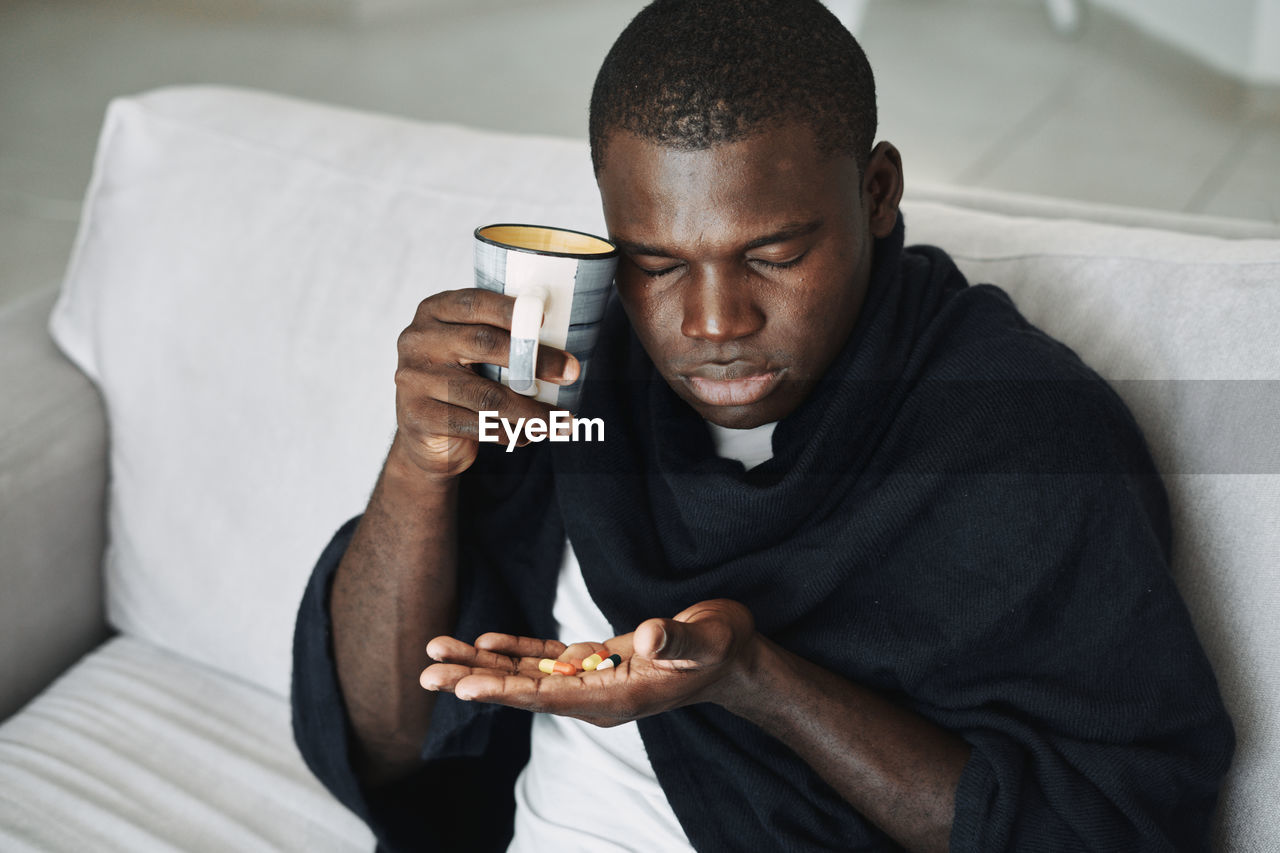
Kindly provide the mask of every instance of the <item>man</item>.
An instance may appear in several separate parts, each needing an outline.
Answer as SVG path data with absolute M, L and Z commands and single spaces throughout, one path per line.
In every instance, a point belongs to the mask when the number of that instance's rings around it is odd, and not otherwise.
M 658 0 L 627 27 L 603 64 L 591 103 L 592 152 L 609 232 L 622 250 L 616 294 L 586 386 L 581 414 L 605 420 L 605 443 L 543 444 L 509 455 L 477 443 L 478 411 L 546 419 L 549 408 L 480 377 L 471 365 L 505 362 L 512 299 L 472 289 L 427 298 L 400 340 L 396 436 L 366 513 L 339 532 L 321 560 L 300 611 L 296 643 L 295 730 L 311 768 L 393 848 L 456 850 L 896 849 L 1165 849 L 1202 847 L 1234 742 L 1217 687 L 1167 571 L 1169 530 L 1164 494 L 1138 431 L 1121 402 L 1069 351 L 1026 323 L 997 288 L 969 287 L 942 251 L 902 248 L 900 154 L 875 138 L 872 73 L 855 41 L 816 1 Z M 544 382 L 572 383 L 581 369 L 568 353 L 543 347 L 537 373 Z M 545 674 L 540 660 L 580 661 L 595 652 L 620 656 L 610 671 Z

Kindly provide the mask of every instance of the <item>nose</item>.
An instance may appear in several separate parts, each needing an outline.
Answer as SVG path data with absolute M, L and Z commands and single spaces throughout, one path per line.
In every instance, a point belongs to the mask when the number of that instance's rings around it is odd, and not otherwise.
M 730 271 L 712 268 L 692 270 L 692 277 L 684 291 L 682 333 L 687 337 L 705 340 L 712 343 L 722 343 L 749 336 L 763 328 L 765 316 L 758 306 L 749 280 L 744 276 L 733 275 Z

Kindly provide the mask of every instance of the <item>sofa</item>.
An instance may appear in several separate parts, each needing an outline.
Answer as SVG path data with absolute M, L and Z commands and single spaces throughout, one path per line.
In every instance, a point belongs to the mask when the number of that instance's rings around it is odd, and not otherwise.
M 312 564 L 334 529 L 363 508 L 392 435 L 396 338 L 420 300 L 436 290 L 471 286 L 471 229 L 491 220 L 545 222 L 600 233 L 603 226 L 585 142 L 405 121 L 243 90 L 180 86 L 116 100 L 107 112 L 77 240 L 60 292 L 34 294 L 0 311 L 0 718 L 0 846 L 4 850 L 369 850 L 370 833 L 311 777 L 292 743 L 288 698 L 293 617 Z M 1270 226 L 912 184 L 907 150 L 906 239 L 946 247 L 971 279 L 1000 284 L 1032 321 L 1071 346 L 1118 389 L 1138 418 L 1168 486 L 1176 529 L 1174 570 L 1237 727 L 1238 752 L 1221 798 L 1214 845 L 1223 852 L 1280 850 L 1280 385 L 1280 231 Z

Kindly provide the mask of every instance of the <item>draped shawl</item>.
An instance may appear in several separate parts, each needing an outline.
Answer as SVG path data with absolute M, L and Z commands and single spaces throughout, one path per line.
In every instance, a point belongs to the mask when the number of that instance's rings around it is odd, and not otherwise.
M 760 631 L 785 648 L 883 695 L 964 738 L 973 749 L 957 790 L 952 850 L 1164 849 L 1202 846 L 1234 739 L 1214 679 L 1168 571 L 1170 531 L 1165 493 L 1137 426 L 1116 394 L 1066 347 L 1031 326 L 997 287 L 969 285 L 945 253 L 933 247 L 904 248 L 902 221 L 878 243 L 866 300 L 848 342 L 805 402 L 773 431 L 773 458 L 751 470 L 716 455 L 705 423 L 662 381 L 617 304 L 611 306 L 587 380 L 580 416 L 604 421 L 605 441 L 543 444 L 509 454 L 488 445 L 462 482 L 459 637 L 494 630 L 554 637 L 551 607 L 565 536 L 573 543 L 589 592 L 618 634 L 711 597 L 733 598 L 750 608 Z M 329 580 L 353 527 L 348 523 L 321 558 L 300 613 L 295 645 L 295 730 L 305 757 L 323 781 L 371 824 L 389 849 L 502 849 L 511 831 L 512 783 L 528 756 L 528 714 L 441 696 L 417 775 L 373 793 L 357 785 L 344 756 L 350 737 L 333 674 L 326 605 Z M 692 844 L 699 850 L 880 850 L 894 847 L 784 744 L 719 707 L 701 703 L 638 721 L 656 775 Z M 483 816 L 477 831 L 453 837 L 442 827 L 473 814 Z

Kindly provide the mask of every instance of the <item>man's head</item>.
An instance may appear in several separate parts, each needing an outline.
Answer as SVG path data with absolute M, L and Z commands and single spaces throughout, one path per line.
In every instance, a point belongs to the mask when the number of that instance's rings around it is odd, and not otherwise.
M 691 150 L 737 141 L 772 124 L 794 120 L 811 128 L 822 153 L 852 155 L 865 168 L 874 140 L 877 121 L 874 80 L 867 58 L 849 31 L 818 0 L 658 0 L 640 12 L 614 43 L 596 78 L 590 105 L 589 132 L 595 169 L 601 168 L 612 132 L 622 129 L 672 148 Z
M 898 152 L 884 142 L 872 150 L 875 127 L 874 88 L 866 58 L 848 31 L 815 0 L 657 0 L 629 25 L 606 58 L 592 96 L 590 127 L 593 157 L 610 234 L 623 248 L 616 284 L 634 329 L 664 379 L 707 420 L 729 427 L 751 427 L 785 417 L 804 400 L 846 341 L 862 305 L 871 268 L 872 240 L 894 228 L 902 181 Z

